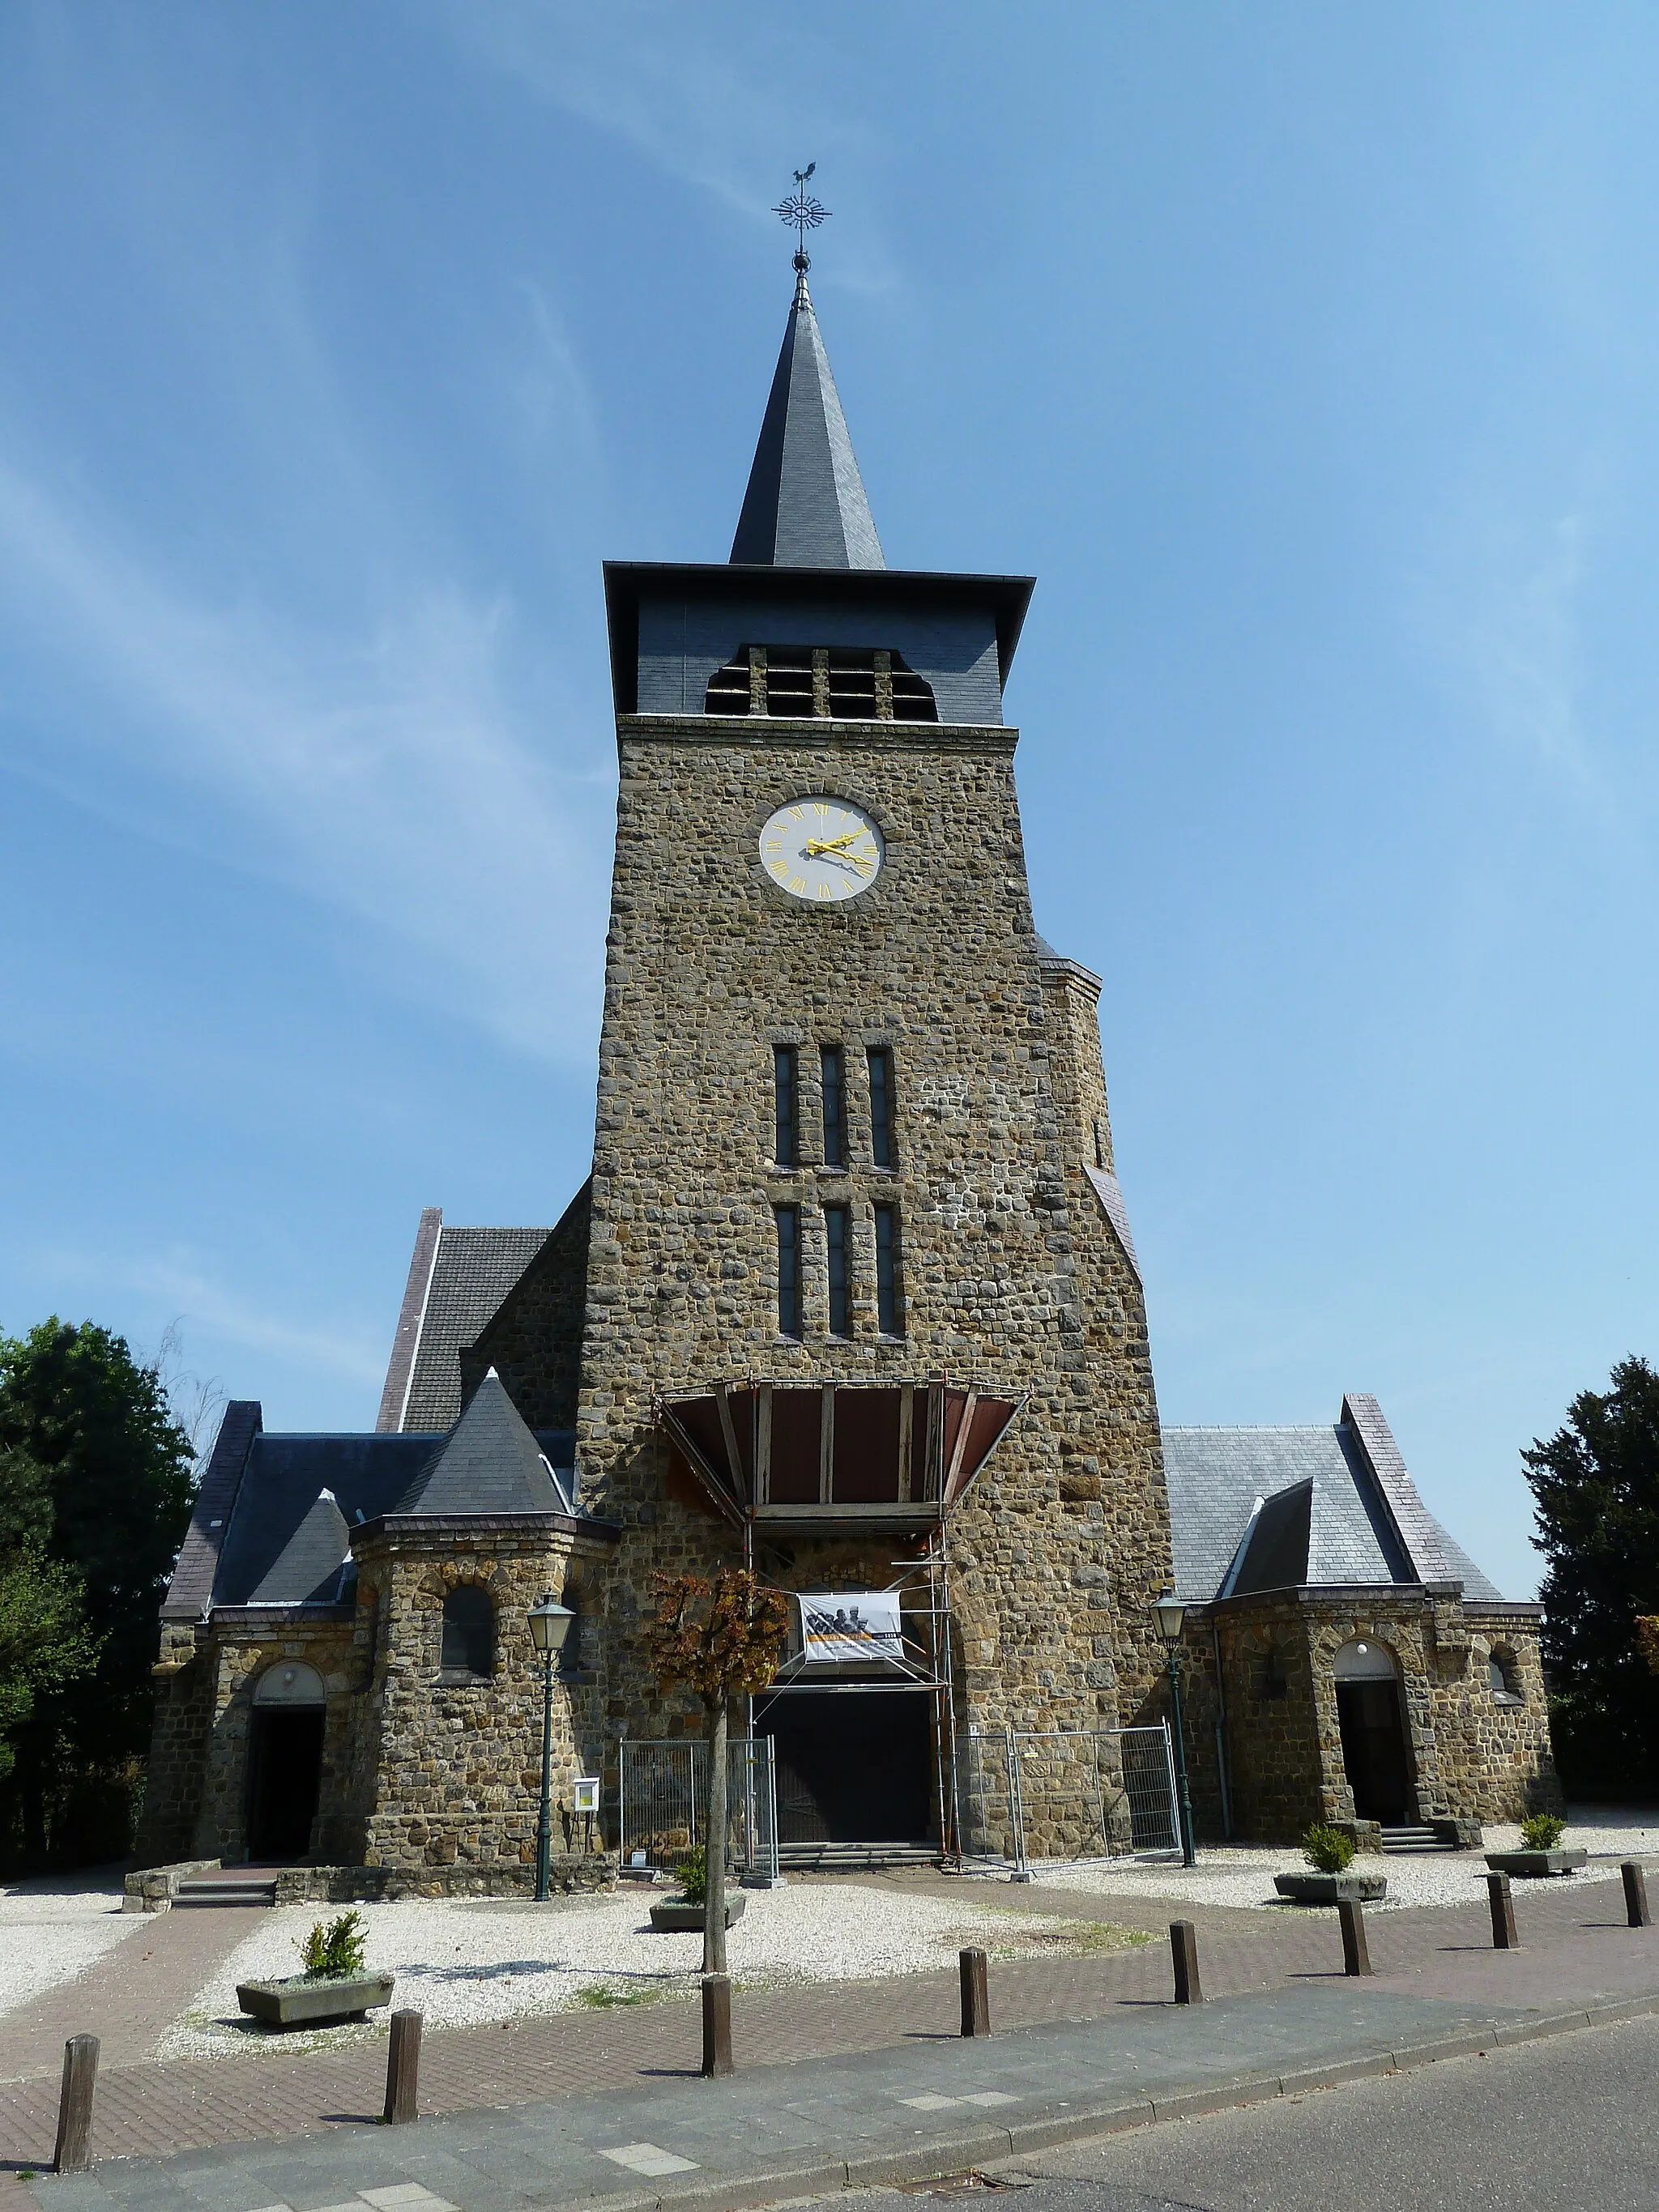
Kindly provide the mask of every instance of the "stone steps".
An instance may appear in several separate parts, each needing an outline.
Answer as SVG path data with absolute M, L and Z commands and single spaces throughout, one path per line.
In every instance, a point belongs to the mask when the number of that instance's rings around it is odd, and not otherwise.
M 174 1909 L 199 1907 L 241 1906 L 270 1908 L 276 1904 L 276 1883 L 274 1879 L 200 1879 L 180 1881 L 173 1900 Z
M 1382 1847 L 1384 1853 L 1407 1853 L 1444 1852 L 1455 1848 L 1440 1836 L 1431 1826 L 1413 1824 L 1394 1826 L 1383 1826 L 1381 1830 Z
M 918 1866 L 936 1863 L 941 1856 L 938 1848 L 928 1844 L 825 1843 L 780 1844 L 778 1856 L 781 1869 L 786 1871 L 816 1871 L 819 1872 L 868 1871 L 898 1866 Z

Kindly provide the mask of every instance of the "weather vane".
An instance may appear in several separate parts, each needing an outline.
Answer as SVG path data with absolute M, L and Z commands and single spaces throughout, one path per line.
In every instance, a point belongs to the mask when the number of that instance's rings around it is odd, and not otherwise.
M 804 243 L 807 231 L 817 228 L 830 212 L 808 193 L 806 186 L 817 167 L 815 161 L 803 171 L 793 172 L 797 191 L 778 205 L 775 211 L 786 224 L 797 228 L 798 242 L 793 264 L 798 276 L 804 276 L 811 264 Z

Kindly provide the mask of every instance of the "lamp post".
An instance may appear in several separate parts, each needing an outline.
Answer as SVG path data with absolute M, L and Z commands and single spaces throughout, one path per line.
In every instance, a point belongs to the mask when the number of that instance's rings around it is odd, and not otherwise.
M 529 1612 L 528 1620 L 533 1643 L 544 1662 L 544 1700 L 540 1802 L 537 1842 L 536 1902 L 548 1900 L 550 1865 L 550 1752 L 553 1676 L 555 1666 L 575 1616 L 572 1609 L 555 1602 L 550 1593 L 544 1595 L 541 1604 Z
M 1166 1647 L 1171 1699 L 1183 1866 L 1195 1865 L 1193 1817 L 1184 1741 L 1184 1729 L 1180 1682 L 1182 1631 L 1186 1607 L 1170 1590 L 1152 1603 L 1152 1609 L 1158 1632 Z

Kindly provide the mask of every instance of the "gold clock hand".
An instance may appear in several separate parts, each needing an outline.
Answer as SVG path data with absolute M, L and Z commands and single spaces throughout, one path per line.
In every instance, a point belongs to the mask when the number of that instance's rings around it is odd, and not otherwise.
M 810 857 L 842 851 L 852 843 L 861 833 L 855 830 L 836 839 L 828 841 L 807 840 L 804 849 Z

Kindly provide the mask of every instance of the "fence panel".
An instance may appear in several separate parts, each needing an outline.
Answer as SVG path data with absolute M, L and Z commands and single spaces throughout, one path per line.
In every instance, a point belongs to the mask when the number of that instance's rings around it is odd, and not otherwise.
M 1075 1861 L 1179 1850 L 1173 1765 L 1168 1729 L 1158 1726 L 1102 1731 L 963 1730 L 957 1740 L 957 1827 L 964 1856 L 1004 1863 L 1014 1873 L 1024 1875 L 1032 1859 Z
M 618 1850 L 625 1865 L 631 1852 L 643 1850 L 650 1866 L 669 1866 L 705 1838 L 707 1798 L 707 1747 L 696 1740 L 646 1741 L 623 1740 L 619 1747 Z M 777 1827 L 771 1738 L 728 1739 L 726 1860 L 750 1874 L 777 1875 Z

